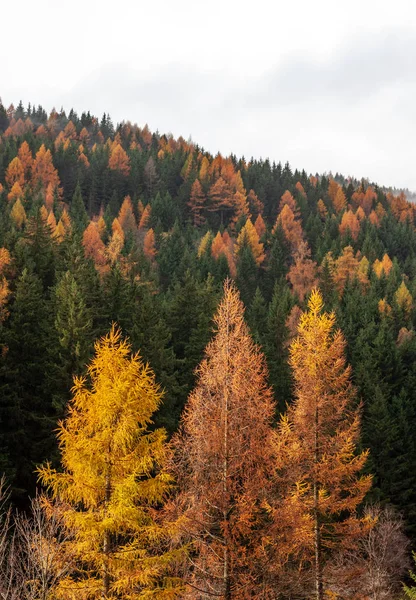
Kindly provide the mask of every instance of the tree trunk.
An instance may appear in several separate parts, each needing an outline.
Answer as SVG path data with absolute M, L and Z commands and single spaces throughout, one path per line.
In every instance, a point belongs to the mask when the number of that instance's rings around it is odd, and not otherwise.
M 104 534 L 103 547 L 103 552 L 104 556 L 103 563 L 103 577 L 102 584 L 103 584 L 101 598 L 107 598 L 110 590 L 110 577 L 109 566 L 110 544 L 110 533 L 107 529 Z M 110 468 L 109 466 L 106 477 L 105 498 L 105 509 L 106 509 L 111 497 L 111 481 Z
M 227 346 L 226 352 L 227 360 L 227 375 L 225 383 L 224 398 L 224 451 L 223 474 L 223 492 L 224 500 L 223 511 L 224 533 L 224 565 L 223 576 L 224 600 L 231 600 L 230 564 L 229 533 L 229 521 L 228 490 L 228 462 L 229 458 L 228 453 L 228 433 L 229 389 L 228 377 L 229 361 L 229 351 L 228 342 L 229 336 L 227 331 Z M 229 331 L 229 325 L 227 322 L 227 329 Z
M 319 460 L 318 441 L 319 412 L 317 405 L 315 412 L 315 451 L 314 456 L 315 468 L 313 492 L 314 494 L 314 531 L 315 537 L 314 541 L 315 549 L 315 582 L 316 600 L 323 600 L 323 588 L 322 565 L 322 557 L 321 538 L 319 512 L 319 492 L 317 480 L 316 469 Z

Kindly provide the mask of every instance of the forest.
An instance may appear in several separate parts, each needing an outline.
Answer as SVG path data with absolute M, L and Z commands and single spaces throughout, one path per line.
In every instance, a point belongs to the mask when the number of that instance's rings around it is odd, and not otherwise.
M 209 153 L 195 143 L 125 121 L 115 126 L 109 115 L 44 110 L 41 106 L 3 106 L 0 100 L 0 528 L 0 598 L 10 600 L 122 598 L 252 599 L 416 599 L 413 552 L 416 547 L 416 206 L 401 192 L 338 174 L 308 174 L 287 164 Z

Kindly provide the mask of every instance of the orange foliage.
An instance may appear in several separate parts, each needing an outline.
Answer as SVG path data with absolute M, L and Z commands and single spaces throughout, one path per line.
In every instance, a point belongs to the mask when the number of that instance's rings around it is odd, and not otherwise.
M 20 160 L 23 167 L 25 179 L 29 178 L 33 163 L 33 158 L 28 143 L 25 141 L 23 141 L 18 151 L 18 157 Z
M 293 212 L 288 204 L 285 204 L 280 214 L 277 219 L 273 232 L 274 232 L 279 225 L 280 225 L 283 231 L 284 235 L 286 239 L 289 243 L 291 247 L 293 252 L 296 250 L 300 243 L 303 239 L 303 234 L 302 227 L 300 223 L 295 217 Z
M 8 195 L 8 199 L 10 202 L 14 201 L 23 197 L 23 191 L 21 187 L 17 181 L 13 186 L 11 190 Z
M 45 196 L 45 204 L 48 210 L 52 210 L 54 202 L 54 191 L 53 184 L 49 183 L 47 187 L 46 193 Z
M 321 218 L 325 219 L 328 213 L 327 209 L 322 199 L 319 199 L 317 203 L 317 208 Z
M 150 204 L 147 204 L 143 211 L 142 215 L 139 222 L 139 229 L 143 229 L 146 228 L 149 222 L 151 215 L 151 208 Z
M 259 349 L 253 342 L 243 318 L 244 309 L 235 288 L 226 282 L 224 289 L 224 297 L 215 316 L 216 334 L 205 350 L 205 356 L 197 371 L 197 384 L 190 396 L 182 418 L 182 425 L 174 440 L 175 458 L 175 471 L 180 491 L 176 504 L 184 518 L 185 535 L 192 543 L 193 553 L 192 562 L 195 566 L 187 581 L 198 590 L 208 589 L 213 595 L 223 598 L 232 597 L 226 590 L 233 590 L 232 598 L 254 597 L 258 587 L 256 565 L 265 561 L 263 539 L 270 532 L 264 521 L 263 500 L 265 491 L 268 487 L 273 466 L 271 422 L 274 414 L 274 406 L 271 389 L 267 385 L 265 360 Z
M 322 575 L 324 562 L 333 550 L 353 547 L 366 524 L 356 516 L 356 510 L 371 487 L 371 476 L 361 474 L 369 453 L 356 451 L 360 435 L 361 405 L 357 407 L 356 394 L 351 381 L 351 368 L 347 366 L 345 356 L 346 342 L 341 332 L 335 328 L 335 314 L 322 313 L 323 305 L 321 294 L 314 289 L 308 303 L 308 311 L 301 316 L 298 328 L 298 335 L 290 347 L 290 361 L 294 382 L 294 401 L 288 406 L 287 413 L 281 420 L 276 438 L 276 451 L 281 480 L 291 484 L 292 494 L 297 495 L 305 516 L 303 536 L 309 547 L 310 559 L 314 556 L 317 597 L 323 597 L 323 586 Z
M 388 303 L 386 299 L 387 298 L 381 299 L 378 303 L 378 309 L 382 317 L 388 317 L 390 316 L 392 312 L 392 308 L 391 307 Z
M 373 210 L 372 210 L 369 216 L 369 219 L 373 226 L 374 225 L 376 227 L 380 227 L 380 224 L 379 219 L 376 212 Z
M 206 197 L 204 193 L 199 179 L 196 179 L 193 184 L 191 189 L 190 198 L 188 205 L 192 214 L 194 227 L 199 227 L 206 221 L 202 214 L 203 209 L 206 202 Z
M 259 237 L 260 239 L 266 232 L 266 227 L 265 223 L 261 214 L 258 214 L 258 215 L 254 224 L 254 226 L 256 230 Z
M 143 251 L 145 256 L 151 261 L 153 261 L 156 255 L 155 240 L 154 230 L 151 227 L 146 233 L 144 240 Z
M 253 218 L 263 213 L 264 207 L 263 203 L 260 200 L 254 191 L 251 188 L 247 196 L 247 199 L 249 210 Z
M 95 266 L 101 273 L 106 264 L 105 246 L 100 236 L 96 223 L 90 222 L 83 234 L 83 244 L 85 256 L 93 259 Z
M 341 222 L 339 226 L 339 230 L 341 235 L 346 235 L 348 229 L 353 240 L 357 240 L 360 230 L 360 223 L 357 217 L 357 215 L 350 210 L 346 210 L 343 214 Z
M 302 303 L 306 296 L 317 283 L 317 264 L 310 258 L 311 252 L 306 241 L 301 241 L 294 255 L 295 262 L 290 268 L 287 278 L 291 285 L 294 294 L 296 294 Z
M 59 179 L 57 171 L 54 167 L 50 150 L 46 150 L 45 144 L 42 144 L 34 159 L 32 170 L 32 184 L 35 188 L 36 184 L 41 184 L 44 189 L 47 189 L 49 183 L 55 190 L 59 185 Z
M 112 170 L 120 172 L 123 176 L 128 176 L 130 172 L 130 162 L 129 158 L 127 154 L 120 144 L 114 144 L 111 149 L 108 166 Z
M 368 284 L 367 275 L 362 267 L 360 271 L 360 262 L 357 256 L 354 256 L 354 252 L 352 246 L 348 246 L 343 249 L 342 255 L 335 261 L 333 278 L 340 295 L 342 295 L 346 282 L 357 277 L 361 284 L 365 286 Z M 368 269 L 368 262 L 367 264 L 367 271 Z
M 338 186 L 338 189 L 334 201 L 333 199 L 333 204 L 335 209 L 337 213 L 339 213 L 346 208 L 346 204 L 347 204 L 345 195 L 341 186 Z
M 281 213 L 284 207 L 287 206 L 290 208 L 296 218 L 299 218 L 300 214 L 299 208 L 298 207 L 296 201 L 292 195 L 287 189 L 282 196 L 279 205 L 279 213 Z
M 19 158 L 17 156 L 11 160 L 6 170 L 5 179 L 8 186 L 12 188 L 15 183 L 18 183 L 20 187 L 24 187 L 25 181 L 24 168 Z
M 133 206 L 130 196 L 129 195 L 125 197 L 120 209 L 118 217 L 118 220 L 124 233 L 132 232 L 136 230 L 137 228 L 136 220 L 134 215 Z
M 306 193 L 302 184 L 298 181 L 295 186 L 296 189 L 299 193 L 301 195 L 305 198 L 306 198 Z
M 106 250 L 106 254 L 111 264 L 114 264 L 117 260 L 124 246 L 125 239 L 123 230 L 117 218 L 115 218 L 112 224 L 112 235 L 110 241 Z

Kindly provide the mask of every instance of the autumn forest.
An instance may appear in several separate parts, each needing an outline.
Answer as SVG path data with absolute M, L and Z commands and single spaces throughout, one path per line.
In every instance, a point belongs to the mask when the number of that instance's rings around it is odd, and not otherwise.
M 196 143 L 125 122 L 114 125 L 109 115 L 44 110 L 41 106 L 3 105 L 0 100 L 0 598 L 5 600 L 174 599 L 385 600 L 416 597 L 416 567 L 411 553 L 416 547 L 416 206 L 401 192 L 338 174 L 310 174 L 281 163 L 208 153 Z

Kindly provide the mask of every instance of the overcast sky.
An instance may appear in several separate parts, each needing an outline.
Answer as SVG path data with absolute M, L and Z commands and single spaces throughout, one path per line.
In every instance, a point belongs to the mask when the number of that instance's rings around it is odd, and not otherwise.
M 3 11 L 0 45 L 0 95 L 5 105 L 19 102 L 41 104 L 46 108 L 88 110 L 100 117 L 108 111 L 114 122 L 126 120 L 191 139 L 211 152 L 268 158 L 314 173 L 330 172 L 369 178 L 383 185 L 416 189 L 416 7 L 413 0 L 380 1 L 370 0 L 291 0 L 222 1 L 180 0 L 70 0 L 20 0 L 12 11 Z

